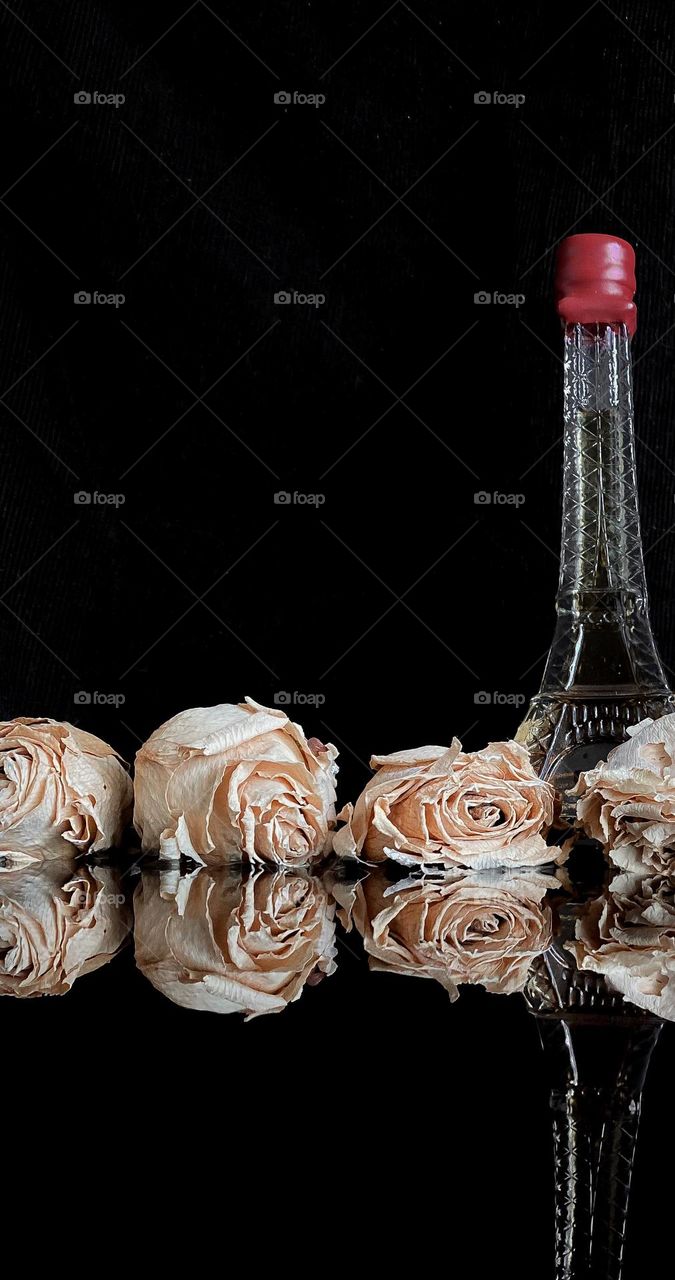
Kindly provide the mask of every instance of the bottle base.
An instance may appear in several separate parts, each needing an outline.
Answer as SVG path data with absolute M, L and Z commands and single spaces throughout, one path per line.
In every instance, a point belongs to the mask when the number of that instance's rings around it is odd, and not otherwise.
M 629 728 L 648 717 L 656 719 L 675 710 L 675 696 L 665 691 L 650 693 L 636 691 L 626 692 L 614 691 L 611 696 L 590 690 L 572 690 L 557 695 L 540 694 L 533 698 L 527 714 L 516 735 L 516 741 L 528 747 L 534 771 L 554 785 L 561 802 L 561 826 L 573 823 L 576 812 L 576 799 L 567 794 L 574 786 L 580 773 L 593 768 L 607 757 L 611 749 L 627 739 Z

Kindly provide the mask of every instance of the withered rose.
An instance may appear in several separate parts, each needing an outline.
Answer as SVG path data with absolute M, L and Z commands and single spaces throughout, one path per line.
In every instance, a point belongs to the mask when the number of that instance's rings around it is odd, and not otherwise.
M 675 880 L 668 876 L 622 874 L 613 880 L 608 891 L 585 907 L 575 925 L 576 941 L 568 944 L 580 969 L 602 974 L 612 988 L 620 992 L 626 1000 L 665 1019 L 675 1020 Z
M 117 873 L 111 868 L 75 867 L 72 861 L 47 861 L 41 866 L 18 870 L 0 868 L 0 994 L 21 997 L 65 994 L 77 978 L 108 963 L 130 937 L 130 915 Z
M 246 876 L 231 869 L 201 869 L 188 876 L 144 872 L 134 899 L 136 963 L 153 985 L 173 1002 L 187 1008 L 223 1013 L 240 1012 L 250 1017 L 280 1011 L 301 995 L 304 986 L 336 971 L 334 906 L 320 879 L 302 872 L 258 869 Z
M 102 740 L 68 723 L 45 718 L 22 717 L 0 723 L 0 844 L 39 844 L 59 835 L 81 852 L 104 850 L 118 843 L 131 814 L 133 792 L 132 783 L 117 753 Z
M 337 881 L 332 890 L 341 907 L 340 918 L 348 930 L 352 923 L 363 938 L 371 969 L 434 979 L 442 985 L 454 1001 L 460 984 L 480 984 L 493 993 L 508 994 L 523 990 L 533 959 L 547 950 L 552 938 L 551 911 L 544 899 L 548 889 L 558 887 L 555 878 L 530 871 L 464 873 L 452 870 L 439 877 L 423 876 L 392 884 L 380 867 L 355 886 Z
M 329 833 L 335 822 L 336 748 L 310 738 L 280 710 L 266 708 L 248 699 L 243 704 L 196 708 L 179 713 L 155 731 L 136 755 L 134 820 L 145 852 L 160 849 L 165 859 L 185 855 L 207 865 L 247 858 L 252 862 L 299 867 L 323 856 L 329 843 Z
M 334 851 L 340 856 L 380 861 L 388 857 L 410 867 L 437 864 L 483 869 L 505 865 L 537 865 L 552 859 L 543 836 L 553 820 L 554 789 L 535 775 L 526 749 L 513 742 L 494 742 L 478 752 L 465 753 L 455 738 L 450 749 L 433 745 L 370 759 L 375 773 L 354 806 L 347 805 L 338 816 L 348 824 L 334 836 Z
M 605 844 L 612 859 L 622 869 L 637 872 L 647 869 L 656 873 L 669 870 L 675 857 L 675 713 L 654 721 L 648 718 L 629 730 L 630 738 L 610 752 L 606 761 L 580 776 L 572 794 L 579 796 L 577 807 L 578 820 L 590 836 Z

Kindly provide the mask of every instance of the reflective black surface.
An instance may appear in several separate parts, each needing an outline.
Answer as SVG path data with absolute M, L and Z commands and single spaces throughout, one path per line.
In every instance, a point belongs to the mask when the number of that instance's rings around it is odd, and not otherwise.
M 570 869 L 406 876 L 393 863 L 374 868 L 330 864 L 304 872 L 164 866 L 113 855 L 94 867 L 52 857 L 40 865 L 0 871 L 0 990 L 7 998 L 0 1003 L 4 1031 L 30 1047 L 58 1036 L 62 1065 L 73 1062 L 90 1035 L 107 1043 L 106 1070 L 118 1076 L 123 1059 L 161 1105 L 191 1089 L 226 1089 L 243 1099 L 262 1090 L 267 1141 L 305 1104 L 331 1116 L 337 1142 L 359 1142 L 365 1163 L 377 1166 L 375 1201 L 400 1179 L 411 1194 L 458 1217 L 486 1198 L 500 1237 L 500 1257 L 517 1258 L 522 1231 L 535 1254 L 519 1262 L 522 1275 L 630 1277 L 638 1254 L 655 1266 L 661 1245 L 643 1234 L 666 1189 L 649 1173 L 663 1136 L 659 1117 L 667 1110 L 672 1028 L 651 1010 L 670 1015 L 673 928 L 667 923 L 674 882 L 609 874 L 596 850 L 575 851 Z M 637 955 L 641 987 L 628 1002 L 618 988 L 633 975 Z M 314 1160 L 290 1137 L 293 1165 Z M 600 969 L 611 949 L 611 984 Z M 635 1147 L 643 1102 L 645 1131 Z M 497 1264 L 485 1242 L 486 1267 Z

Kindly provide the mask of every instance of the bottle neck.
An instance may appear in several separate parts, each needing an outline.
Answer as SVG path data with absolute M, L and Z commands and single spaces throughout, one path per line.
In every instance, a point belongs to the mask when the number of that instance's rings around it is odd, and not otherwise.
M 579 773 L 606 758 L 611 747 L 624 740 L 631 725 L 672 712 L 675 705 L 651 632 L 639 523 L 635 462 L 630 343 L 624 324 L 570 324 L 565 329 L 564 446 L 562 538 L 556 624 L 540 687 L 517 734 L 517 741 L 528 746 L 535 769 L 554 783 L 561 800 L 561 822 L 574 824 L 576 803 L 569 793 Z
M 540 692 L 583 697 L 608 693 L 624 696 L 637 692 L 671 696 L 651 634 L 638 510 L 634 439 L 630 341 L 625 325 L 571 324 L 565 328 L 563 509 L 559 588 L 556 602 L 557 624 Z
M 639 521 L 634 441 L 632 380 L 630 341 L 625 325 L 571 324 L 564 329 L 564 455 L 562 538 L 557 611 L 592 614 L 639 603 L 645 608 L 647 595 Z

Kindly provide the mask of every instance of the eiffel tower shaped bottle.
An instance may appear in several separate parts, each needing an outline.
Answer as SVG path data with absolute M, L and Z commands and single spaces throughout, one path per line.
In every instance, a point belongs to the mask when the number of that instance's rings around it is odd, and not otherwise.
M 647 716 L 657 718 L 675 708 L 651 631 L 639 521 L 635 461 L 630 342 L 636 325 L 634 254 L 627 242 L 605 235 L 574 235 L 561 242 L 556 265 L 556 302 L 564 327 L 564 450 L 562 531 L 556 626 L 539 693 L 534 697 L 516 738 L 529 748 L 534 768 L 553 783 L 563 799 L 563 820 L 572 818 L 574 802 L 563 798 L 582 770 L 591 768 L 627 735 L 628 728 Z

